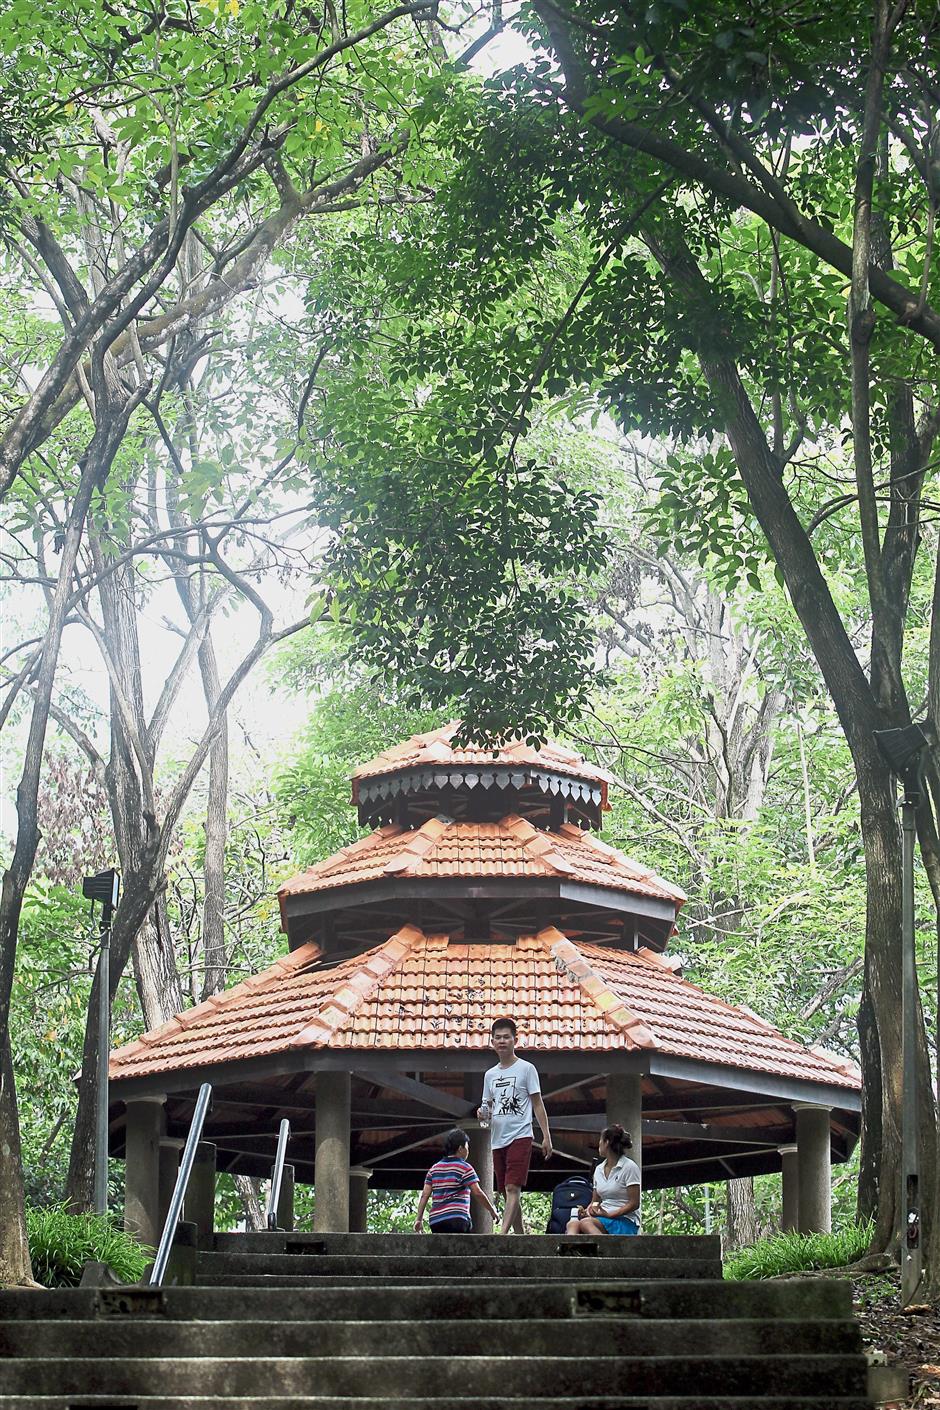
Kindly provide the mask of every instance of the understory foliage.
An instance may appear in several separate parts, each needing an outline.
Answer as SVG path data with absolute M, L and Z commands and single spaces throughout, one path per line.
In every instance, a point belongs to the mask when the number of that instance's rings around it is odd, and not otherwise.
M 781 1233 L 735 1253 L 724 1261 L 724 1278 L 735 1280 L 771 1278 L 782 1274 L 805 1272 L 821 1269 L 845 1267 L 862 1257 L 868 1249 L 872 1235 L 872 1225 L 863 1223 L 851 1225 L 838 1232 L 827 1234 L 801 1234 L 794 1232 Z
M 42 1208 L 27 1207 L 26 1218 L 30 1253 L 35 1279 L 47 1287 L 73 1287 L 79 1285 L 86 1262 L 100 1262 L 106 1264 L 121 1282 L 138 1282 L 155 1251 L 138 1243 L 114 1223 L 111 1216 L 69 1213 L 62 1205 L 53 1204 Z

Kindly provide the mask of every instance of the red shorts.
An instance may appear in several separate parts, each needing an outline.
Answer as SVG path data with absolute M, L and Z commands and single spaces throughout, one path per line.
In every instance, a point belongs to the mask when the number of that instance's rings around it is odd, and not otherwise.
M 508 1183 L 524 1189 L 529 1168 L 533 1142 L 532 1137 L 520 1137 L 504 1147 L 492 1150 L 493 1164 L 496 1187 L 499 1192 L 504 1193 Z

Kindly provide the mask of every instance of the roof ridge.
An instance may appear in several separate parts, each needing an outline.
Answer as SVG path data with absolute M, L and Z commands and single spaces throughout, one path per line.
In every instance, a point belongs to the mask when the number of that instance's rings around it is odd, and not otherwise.
M 555 834 L 535 827 L 532 823 L 518 814 L 506 814 L 501 823 L 524 851 L 541 865 L 549 867 L 557 873 L 563 875 L 570 875 L 575 869 L 559 851 Z
M 664 878 L 652 868 L 625 854 L 618 848 L 591 833 L 580 830 L 582 843 L 602 856 L 608 863 L 617 865 L 632 872 L 634 880 L 641 880 L 653 883 L 661 887 L 681 904 L 688 900 L 687 894 L 678 886 Z
M 854 1079 L 860 1081 L 862 1075 L 860 1066 L 852 1058 L 821 1046 L 813 1044 L 809 1046 L 808 1050 L 831 1064 L 837 1070 Z
M 435 816 L 424 821 L 419 827 L 402 832 L 402 845 L 396 854 L 383 868 L 383 873 L 387 875 L 398 873 L 415 874 L 416 869 L 433 851 L 440 839 L 447 831 L 448 825 Z
M 287 1049 L 316 1046 L 326 1046 L 386 977 L 398 968 L 415 943 L 426 938 L 423 932 L 417 926 L 405 925 L 381 945 L 361 956 L 356 957 L 360 967 L 359 973 L 349 980 L 343 975 L 341 986 L 321 1001 L 315 1017 L 286 1044 Z
M 557 967 L 568 974 L 591 999 L 607 1021 L 627 1038 L 631 1046 L 639 1048 L 657 1048 L 661 1045 L 655 1032 L 628 1007 L 623 998 L 596 971 L 574 943 L 555 927 L 548 927 L 540 932 L 538 938 L 551 943 L 551 953 Z

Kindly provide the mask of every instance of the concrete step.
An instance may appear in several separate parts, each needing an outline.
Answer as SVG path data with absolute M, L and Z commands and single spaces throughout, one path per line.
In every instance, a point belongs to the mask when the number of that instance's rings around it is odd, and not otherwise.
M 586 1252 L 607 1258 L 646 1258 L 707 1261 L 716 1262 L 721 1258 L 720 1238 L 716 1236 L 565 1236 L 534 1234 L 521 1237 L 513 1235 L 319 1234 L 302 1231 L 290 1232 L 217 1233 L 214 1238 L 214 1251 L 230 1253 L 278 1253 L 292 1251 L 330 1255 L 391 1257 L 397 1255 L 436 1257 L 466 1256 L 470 1242 L 474 1256 L 491 1255 L 518 1257 L 577 1256 Z
M 454 1396 L 479 1401 L 479 1397 L 576 1397 L 612 1379 L 633 1396 L 680 1396 L 694 1386 L 708 1398 L 739 1396 L 758 1399 L 769 1385 L 777 1395 L 820 1397 L 837 1388 L 846 1397 L 865 1398 L 868 1365 L 862 1355 L 814 1355 L 712 1357 L 679 1355 L 643 1358 L 619 1357 L 586 1361 L 574 1354 L 566 1358 L 538 1356 L 368 1357 L 225 1358 L 211 1359 L 180 1357 L 139 1360 L 28 1358 L 0 1361 L 0 1395 L 69 1395 L 93 1394 L 123 1397 L 157 1392 L 164 1396 L 255 1396 L 264 1391 L 281 1397 L 317 1395 L 413 1403 L 416 1396 L 428 1398 Z
M 271 1290 L 291 1288 L 297 1290 L 317 1286 L 336 1290 L 340 1289 L 353 1290 L 357 1287 L 375 1288 L 375 1279 L 351 1276 L 317 1277 L 277 1274 L 220 1272 L 222 1273 L 200 1274 L 196 1280 L 199 1285 L 209 1288 L 228 1287 L 253 1287 Z M 497 1276 L 474 1276 L 474 1282 L 480 1294 L 488 1297 L 493 1289 L 511 1284 L 519 1289 L 518 1297 L 545 1285 L 545 1281 L 530 1281 L 531 1275 L 512 1276 L 501 1273 Z M 453 1279 L 443 1273 L 437 1276 L 416 1275 L 389 1279 L 389 1283 L 403 1287 L 447 1288 L 453 1286 Z M 647 1276 L 642 1269 L 633 1273 L 633 1278 L 648 1276 L 652 1280 L 662 1280 L 662 1269 L 650 1270 Z M 690 1279 L 702 1276 L 692 1270 L 689 1274 Z M 598 1286 L 616 1286 L 605 1282 Z
M 482 1398 L 409 1398 L 409 1410 L 873 1410 L 869 1398 L 824 1396 L 710 1397 L 696 1396 L 623 1396 L 546 1398 L 514 1397 Z M 155 1395 L 124 1398 L 119 1410 L 216 1410 L 221 1403 L 229 1410 L 329 1410 L 387 1410 L 387 1399 L 305 1396 L 277 1397 L 217 1397 Z M 115 1402 L 98 1395 L 10 1396 L 0 1395 L 0 1410 L 86 1410 L 116 1410 Z
M 489 1279 L 486 1285 L 430 1285 L 426 1278 L 404 1286 L 398 1279 L 383 1286 L 379 1297 L 373 1289 L 358 1284 L 272 1287 L 247 1286 L 28 1290 L 0 1288 L 0 1320 L 50 1318 L 78 1319 L 97 1318 L 237 1320 L 286 1322 L 415 1320 L 569 1318 L 767 1318 L 802 1320 L 843 1319 L 851 1317 L 851 1286 L 846 1280 L 814 1278 L 769 1282 L 730 1282 L 656 1280 L 599 1285 L 572 1277 L 567 1284 L 530 1284 L 520 1298 L 521 1284 Z
M 389 1321 L 255 1322 L 153 1321 L 142 1335 L 139 1323 L 129 1318 L 97 1323 L 91 1337 L 87 1320 L 65 1320 L 0 1322 L 0 1357 L 119 1357 L 158 1358 L 176 1355 L 214 1358 L 243 1356 L 249 1345 L 268 1357 L 382 1356 L 392 1347 L 396 1356 L 487 1356 L 496 1347 L 501 1355 L 538 1355 L 592 1357 L 669 1355 L 679 1348 L 688 1356 L 847 1354 L 861 1352 L 861 1334 L 854 1321 L 774 1322 L 751 1319 L 710 1320 L 638 1319 L 611 1322 L 606 1319 L 583 1319 L 560 1329 L 557 1319 L 498 1321 L 478 1319 L 444 1322 Z
M 523 1278 L 540 1281 L 571 1281 L 572 1277 L 611 1280 L 646 1278 L 674 1278 L 721 1279 L 721 1263 L 707 1260 L 667 1260 L 648 1258 L 621 1260 L 587 1257 L 501 1257 L 468 1255 L 430 1263 L 427 1257 L 392 1256 L 388 1257 L 366 1256 L 355 1258 L 330 1254 L 310 1255 L 302 1253 L 262 1254 L 201 1252 L 196 1259 L 195 1281 L 199 1283 L 221 1274 L 230 1283 L 244 1276 L 302 1277 L 312 1280 L 339 1276 L 348 1281 L 360 1279 L 384 1283 L 408 1278 L 443 1277 L 449 1284 L 485 1278 Z

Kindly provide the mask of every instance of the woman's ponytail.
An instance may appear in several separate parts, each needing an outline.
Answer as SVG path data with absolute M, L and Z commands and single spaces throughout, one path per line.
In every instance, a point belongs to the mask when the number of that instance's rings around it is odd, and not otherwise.
M 604 1128 L 601 1138 L 607 1143 L 608 1147 L 618 1158 L 632 1148 L 632 1137 L 621 1124 L 614 1123 Z

